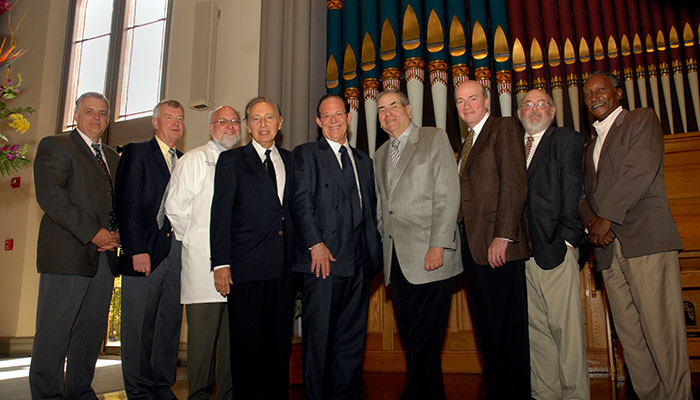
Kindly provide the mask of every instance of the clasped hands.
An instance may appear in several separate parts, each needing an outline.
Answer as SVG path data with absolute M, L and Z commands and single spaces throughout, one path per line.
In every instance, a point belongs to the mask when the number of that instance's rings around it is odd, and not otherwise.
M 614 241 L 616 235 L 612 230 L 612 221 L 596 216 L 587 224 L 587 232 L 589 241 L 593 244 L 604 248 Z
M 120 237 L 118 231 L 110 231 L 104 228 L 100 228 L 100 229 L 91 240 L 94 245 L 98 247 L 98 252 L 112 251 L 119 247 L 120 243 Z

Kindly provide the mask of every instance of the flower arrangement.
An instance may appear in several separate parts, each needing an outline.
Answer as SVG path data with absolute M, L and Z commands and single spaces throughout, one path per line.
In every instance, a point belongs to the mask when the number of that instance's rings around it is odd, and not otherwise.
M 0 87 L 0 175 L 4 176 L 10 174 L 12 170 L 17 171 L 29 162 L 26 156 L 28 145 L 22 145 L 12 144 L 8 136 L 3 132 L 12 131 L 22 135 L 31 127 L 24 114 L 30 114 L 35 110 L 31 107 L 10 107 L 5 103 L 14 99 L 21 93 L 20 88 L 23 82 L 21 75 L 17 73 L 17 85 L 9 78 L 9 66 L 25 53 L 26 49 L 14 52 L 15 48 L 13 44 L 14 33 L 19 27 L 24 17 L 20 19 L 19 23 L 13 28 L 10 20 L 14 4 L 8 0 L 0 0 L 0 16 L 8 12 L 8 24 L 11 32 L 9 44 L 9 48 L 5 51 L 6 37 L 0 46 L 0 72 L 7 70 L 5 81 Z

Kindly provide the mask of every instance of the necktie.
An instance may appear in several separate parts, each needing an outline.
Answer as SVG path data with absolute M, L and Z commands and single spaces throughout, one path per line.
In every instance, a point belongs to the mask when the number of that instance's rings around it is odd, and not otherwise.
M 98 143 L 92 143 L 91 145 L 95 153 L 95 155 L 108 182 L 110 187 L 109 193 L 112 201 L 112 209 L 110 212 L 110 217 L 109 230 L 113 232 L 116 228 L 116 222 L 114 212 L 114 204 L 113 187 L 110 173 L 104 160 L 102 156 L 101 149 L 101 145 Z
M 271 150 L 272 149 L 267 149 L 265 152 L 265 156 L 264 165 L 272 182 L 274 187 L 277 188 L 277 183 L 275 170 L 270 156 Z
M 525 152 L 525 157 L 526 163 L 528 159 L 531 151 L 534 139 L 534 137 L 530 135 L 526 135 Z
M 393 177 L 399 158 L 399 140 L 393 138 L 391 139 L 390 158 L 390 163 L 388 171 L 388 180 L 389 186 L 391 186 Z
M 163 196 L 160 203 L 156 218 L 157 224 L 159 230 L 163 227 L 165 220 L 165 204 L 167 196 L 169 189 L 170 181 L 169 181 L 164 191 Z M 168 151 L 170 155 L 170 163 L 169 167 L 171 174 L 174 170 L 177 160 L 177 155 L 175 149 L 169 149 Z
M 460 153 L 459 162 L 459 177 L 461 178 L 464 172 L 467 161 L 468 156 L 473 146 L 473 142 L 474 130 L 468 126 L 467 129 L 467 135 L 464 142 L 462 149 Z M 461 205 L 460 206 L 458 212 L 457 222 L 459 223 L 463 217 L 463 209 Z
M 359 195 L 357 189 L 357 184 L 352 164 L 348 155 L 347 149 L 345 146 L 341 146 L 340 151 L 343 176 L 347 186 L 351 200 L 353 223 L 356 228 L 361 223 L 362 217 L 361 207 L 359 199 Z
M 176 150 L 174 149 L 169 149 L 168 151 L 170 154 L 170 170 L 171 174 L 174 169 L 177 161 L 177 157 Z

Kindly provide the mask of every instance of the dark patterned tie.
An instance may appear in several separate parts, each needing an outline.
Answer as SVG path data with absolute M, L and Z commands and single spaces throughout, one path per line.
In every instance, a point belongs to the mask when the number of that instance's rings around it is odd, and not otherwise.
M 460 153 L 459 162 L 459 177 L 461 178 L 464 172 L 467 161 L 468 156 L 473 146 L 473 142 L 474 130 L 468 126 L 467 129 L 467 135 L 464 142 L 462 149 Z M 459 223 L 463 218 L 463 209 L 461 203 L 458 212 L 457 222 Z
M 340 151 L 343 176 L 350 195 L 351 201 L 353 224 L 355 227 L 359 226 L 362 220 L 362 215 L 360 202 L 354 170 L 348 154 L 347 148 L 345 146 L 341 146 L 339 151 Z
M 111 176 L 107 166 L 102 156 L 101 149 L 101 145 L 98 143 L 92 143 L 91 146 L 95 152 L 95 156 L 108 182 L 110 187 L 109 194 L 111 198 L 112 202 L 112 208 L 110 212 L 110 217 L 109 230 L 113 232 L 116 228 L 116 223 L 114 211 L 114 203 L 113 186 Z
M 534 139 L 534 137 L 530 135 L 526 135 L 525 152 L 525 157 L 526 163 L 528 159 L 531 151 Z

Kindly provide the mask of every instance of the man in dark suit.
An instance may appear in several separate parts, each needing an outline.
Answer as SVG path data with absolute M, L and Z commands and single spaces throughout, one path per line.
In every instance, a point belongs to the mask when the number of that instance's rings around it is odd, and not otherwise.
M 359 398 L 361 382 L 361 369 L 367 324 L 370 278 L 381 266 L 381 252 L 376 219 L 376 199 L 372 161 L 366 154 L 350 146 L 347 139 L 348 126 L 352 117 L 348 104 L 342 96 L 330 94 L 322 97 L 318 104 L 316 121 L 325 137 L 317 142 L 300 145 L 294 151 L 295 196 L 292 211 L 300 245 L 293 271 L 303 273 L 303 348 L 304 380 L 307 399 L 335 398 Z
M 597 72 L 590 75 L 584 83 L 584 102 L 596 120 L 593 125 L 597 134 L 588 145 L 584 154 L 584 192 L 579 205 L 579 214 L 594 248 L 597 267 L 602 273 L 617 334 L 623 347 L 625 359 L 636 394 L 642 399 L 691 399 L 689 364 L 679 272 L 678 251 L 683 248 L 677 228 L 669 209 L 663 175 L 664 141 L 660 123 L 653 110 L 644 108 L 628 111 L 621 107 L 623 92 L 616 76 L 605 72 Z
M 492 117 L 488 111 L 489 102 L 487 90 L 476 81 L 465 81 L 455 91 L 456 106 L 460 117 L 468 126 L 467 135 L 459 159 L 464 231 L 466 238 L 463 257 L 467 290 L 479 345 L 484 357 L 488 397 L 494 399 L 530 399 L 530 383 L 527 304 L 524 261 L 529 256 L 523 211 L 527 193 L 527 182 L 522 131 L 516 119 Z
M 249 399 L 283 399 L 288 397 L 289 383 L 289 358 L 291 347 L 293 304 L 292 282 L 290 276 L 290 265 L 293 260 L 294 242 L 294 227 L 290 212 L 290 204 L 293 194 L 293 171 L 291 152 L 275 146 L 275 138 L 282 125 L 282 118 L 278 106 L 267 98 L 259 97 L 250 101 L 246 107 L 246 126 L 253 139 L 248 145 L 221 153 L 216 167 L 210 231 L 211 258 L 216 288 L 223 295 L 228 296 L 230 332 L 231 365 L 234 398 Z
M 175 383 L 182 311 L 180 300 L 181 245 L 171 234 L 171 225 L 164 216 L 162 200 L 171 174 L 178 157 L 183 154 L 174 148 L 184 132 L 184 109 L 176 100 L 163 100 L 154 108 L 152 122 L 155 134 L 151 140 L 127 145 L 122 154 L 116 181 L 116 204 L 117 220 L 122 240 L 123 253 L 119 260 L 119 270 L 122 275 L 122 325 L 121 337 L 122 367 L 126 392 L 129 398 L 175 399 L 171 386 Z
M 101 93 L 87 92 L 76 100 L 74 118 L 77 127 L 70 133 L 45 137 L 39 144 L 34 164 L 36 198 L 44 213 L 40 225 L 37 248 L 37 267 L 40 277 L 36 322 L 29 378 L 32 399 L 97 397 L 91 386 L 97 359 L 107 327 L 108 314 L 117 262 L 115 249 L 119 246 L 119 235 L 114 224 L 112 183 L 119 159 L 115 151 L 101 142 L 101 137 L 108 124 L 110 110 L 107 99 Z
M 584 140 L 582 135 L 568 128 L 551 125 L 555 115 L 555 107 L 550 96 L 542 90 L 535 89 L 526 93 L 518 110 L 518 116 L 525 129 L 524 143 L 528 178 L 528 193 L 525 212 L 532 253 L 531 257 L 525 263 L 527 287 L 532 397 L 538 399 L 590 399 L 583 318 L 579 290 L 578 245 L 584 237 L 577 210 L 582 189 L 581 159 Z

